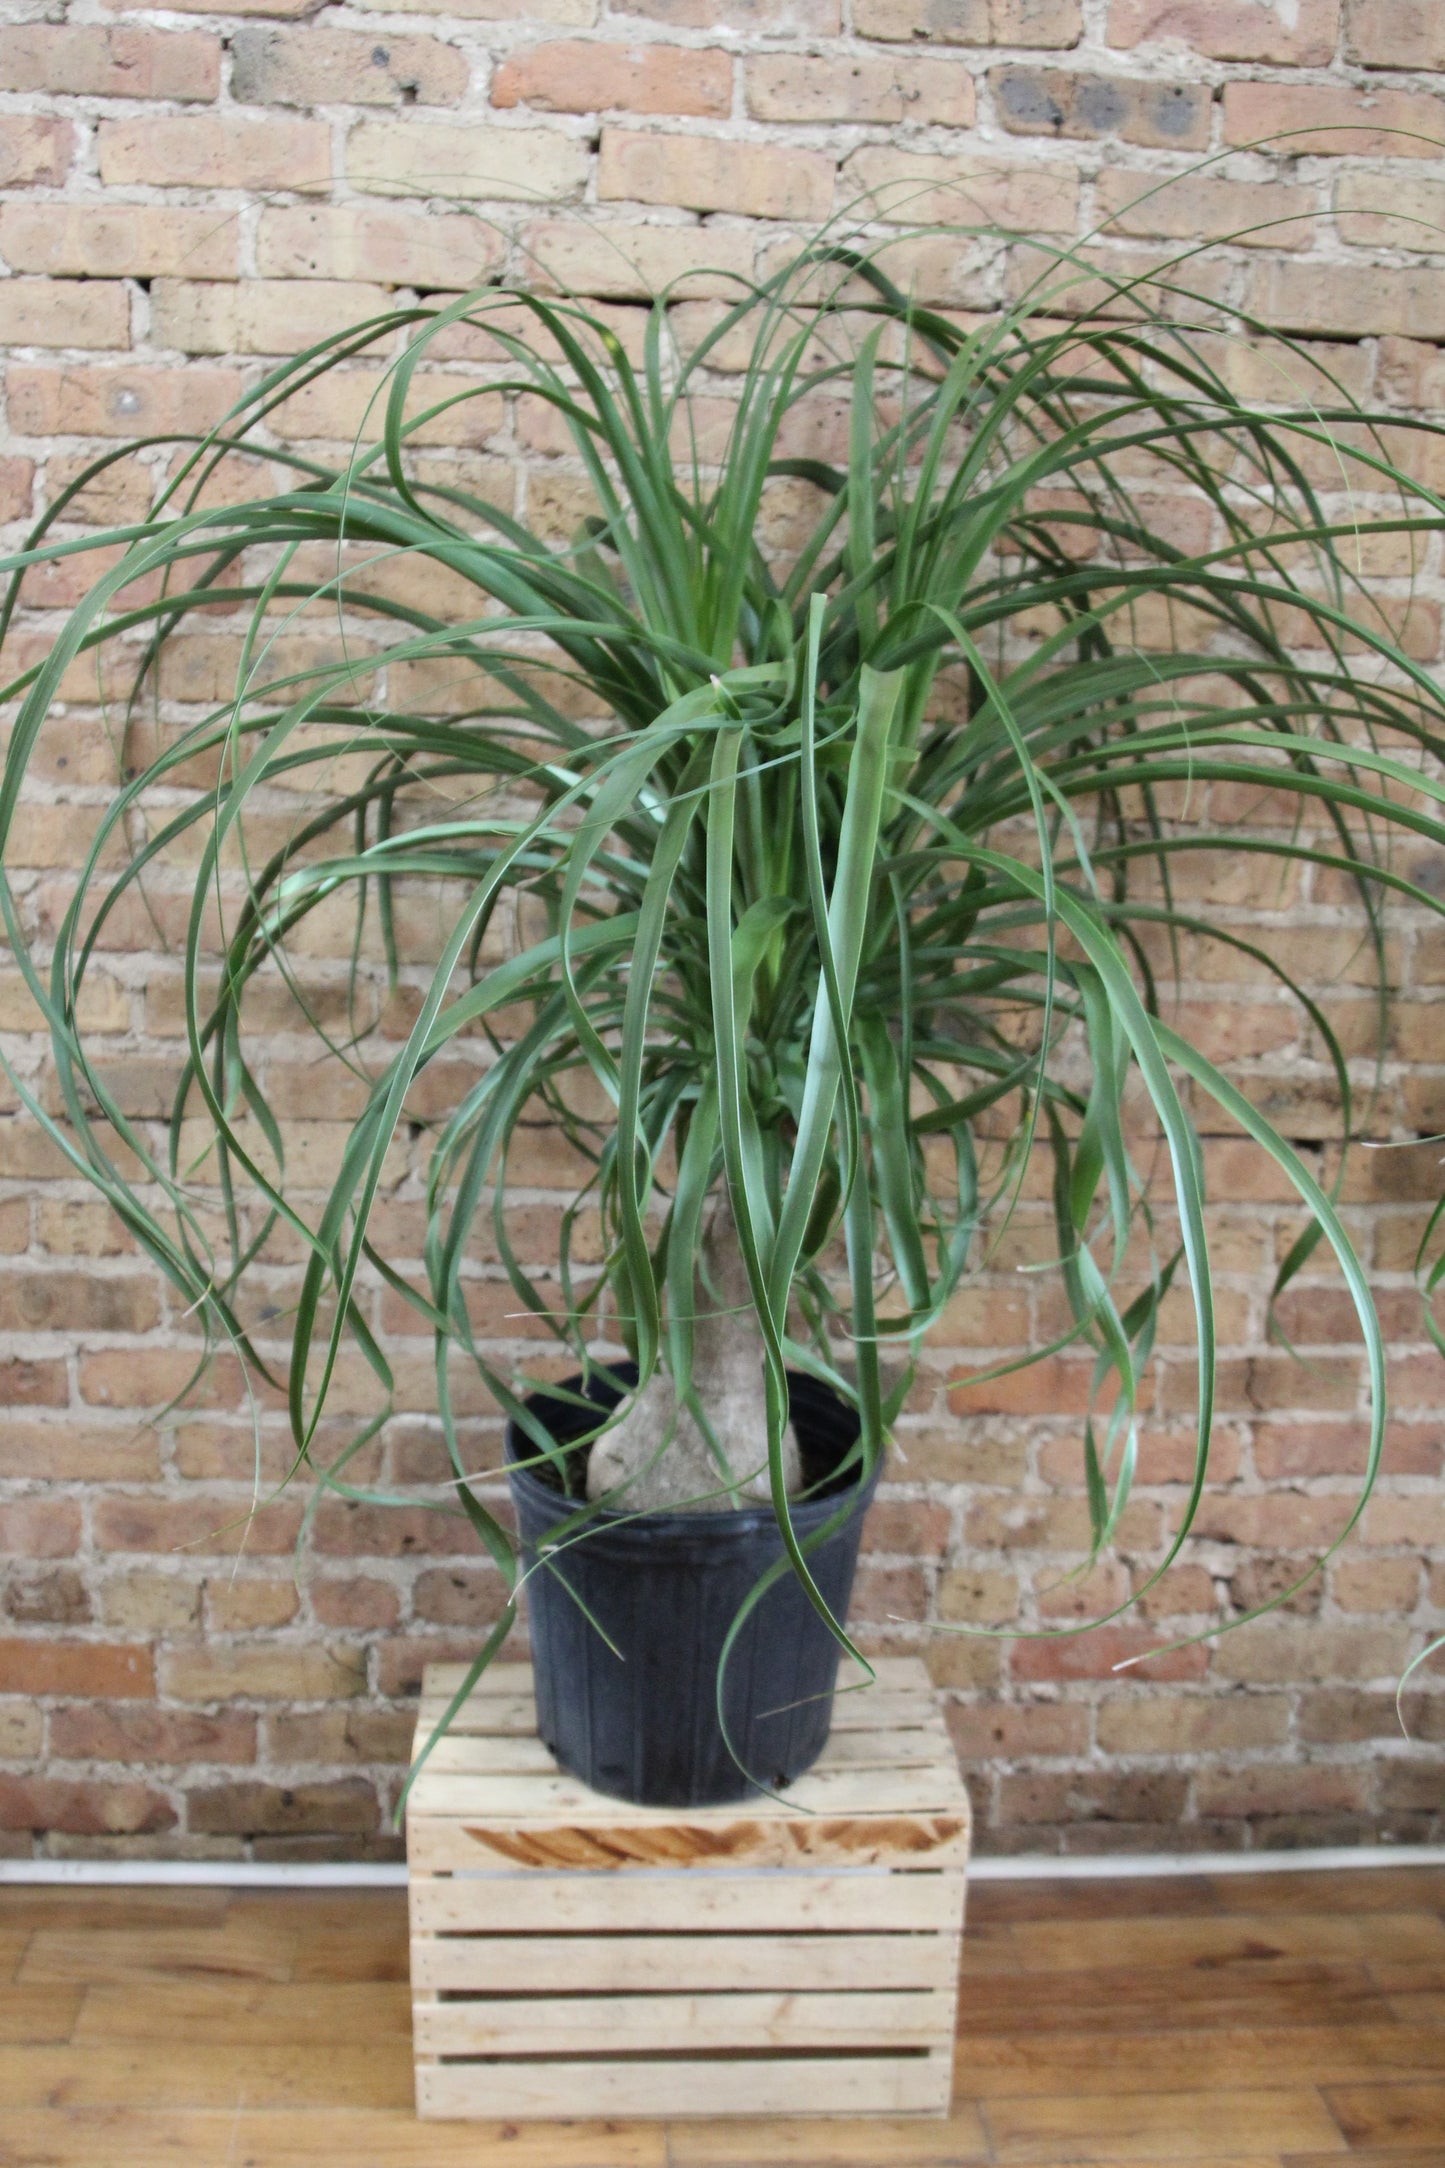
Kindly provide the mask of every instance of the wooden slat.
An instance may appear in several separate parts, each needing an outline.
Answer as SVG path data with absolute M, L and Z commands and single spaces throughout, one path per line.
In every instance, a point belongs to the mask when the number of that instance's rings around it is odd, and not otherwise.
M 930 1696 L 931 1684 L 921 1657 L 902 1655 L 873 1658 L 873 1681 L 857 1668 L 839 1669 L 839 1700 L 860 1699 L 866 1694 L 889 1689 L 907 1689 Z M 473 1697 L 531 1692 L 534 1669 L 529 1661 L 501 1661 L 490 1666 L 476 1683 Z M 423 1691 L 431 1697 L 444 1698 L 454 1695 L 464 1682 L 468 1666 L 453 1662 L 434 1662 L 425 1667 Z
M 947 2040 L 945 1996 L 936 1990 L 878 1991 L 860 1980 L 858 1992 L 731 1992 L 692 1994 L 584 1995 L 419 2004 L 413 2015 L 417 2056 L 619 2053 L 779 2047 L 819 2049 L 892 2043 L 929 2047 L 941 2036 Z
M 548 1870 L 573 1866 L 596 1869 L 669 1864 L 695 1872 L 743 1866 L 860 1866 L 878 1864 L 932 1868 L 964 1865 L 968 1855 L 970 1826 L 966 1799 L 959 1810 L 948 1814 L 791 1817 L 722 1821 L 587 1823 L 571 1820 L 530 1825 L 408 1816 L 408 1855 L 414 1869 L 435 1875 L 503 1865 Z
M 726 1936 L 688 1935 L 459 1937 L 419 1938 L 412 1943 L 412 1977 L 414 1989 L 518 1992 L 575 1990 L 591 1979 L 609 1990 L 642 1992 L 662 1986 L 684 1991 L 749 1988 L 820 1989 L 945 1987 L 957 1966 L 958 1943 L 954 1935 L 821 1935 L 801 1933 Z
M 670 1826 L 680 1819 L 679 1809 L 632 1807 L 591 1790 L 573 1777 L 560 1773 L 486 1776 L 484 1804 L 478 1795 L 478 1779 L 437 1773 L 428 1764 L 411 1793 L 411 1818 L 485 1818 L 489 1821 L 551 1821 L 563 1816 L 579 1822 L 623 1820 Z M 958 1801 L 958 1782 L 932 1768 L 865 1771 L 814 1768 L 792 1785 L 785 1800 L 758 1795 L 738 1806 L 700 1810 L 718 1817 L 746 1813 L 747 1819 L 790 1817 L 796 1813 L 872 1815 L 945 1812 Z M 699 1811 L 686 1809 L 689 1820 Z
M 567 2115 L 708 2117 L 737 2115 L 882 2114 L 941 2110 L 948 2082 L 935 2061 L 926 2057 L 799 2058 L 771 2064 L 733 2061 L 516 2063 L 478 2066 L 420 2064 L 417 2073 L 418 2113 L 438 2118 Z
M 426 1811 L 437 1811 L 430 1780 L 439 1775 L 489 1777 L 499 1774 L 560 1774 L 555 1758 L 537 1737 L 451 1731 L 439 1740 L 426 1764 Z M 942 1722 L 933 1725 L 905 1731 L 855 1730 L 832 1738 L 815 1771 L 819 1775 L 841 1770 L 952 1767 L 952 1751 Z
M 956 1917 L 962 1901 L 961 1872 L 905 1875 L 876 1871 L 837 1875 L 773 1870 L 757 1874 L 678 1875 L 644 1870 L 628 1874 L 498 1874 L 474 1878 L 412 1876 L 411 1917 L 413 1933 L 637 1930 L 706 1932 L 823 1929 L 874 1930 L 935 1929 Z
M 837 1741 L 853 1732 L 885 1730 L 902 1734 L 915 1729 L 938 1730 L 937 1697 L 927 1688 L 879 1687 L 834 1697 L 830 1741 L 822 1758 L 825 1765 L 837 1751 Z M 537 1715 L 529 1681 L 526 1693 L 473 1694 L 448 1727 L 453 1735 L 534 1735 Z M 424 1691 L 418 1710 L 418 1739 L 421 1744 L 444 1715 L 451 1697 Z M 430 1666 L 427 1672 L 428 1681 L 434 1671 L 444 1667 Z

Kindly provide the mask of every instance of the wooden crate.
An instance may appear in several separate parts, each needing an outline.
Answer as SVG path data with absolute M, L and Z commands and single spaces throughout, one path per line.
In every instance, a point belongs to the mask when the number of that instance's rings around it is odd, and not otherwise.
M 530 1669 L 513 1663 L 491 1669 L 416 1781 L 407 1814 L 417 2107 L 424 2118 L 480 2118 L 947 2113 L 950 2099 L 958 1964 L 970 1822 L 968 1800 L 925 1668 L 912 1658 L 880 1660 L 878 1684 L 837 1699 L 829 1748 L 782 1804 L 763 1797 L 716 1809 L 649 1809 L 604 1797 L 561 1772 L 536 1736 Z M 432 1665 L 426 1673 L 417 1737 L 423 1743 L 463 1677 L 461 1666 Z

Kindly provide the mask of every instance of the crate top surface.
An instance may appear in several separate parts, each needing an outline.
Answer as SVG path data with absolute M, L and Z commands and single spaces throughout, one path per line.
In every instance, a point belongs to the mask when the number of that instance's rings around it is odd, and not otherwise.
M 762 1822 L 775 1819 L 801 1826 L 810 1816 L 900 1824 L 919 1817 L 959 1824 L 966 1842 L 969 1802 L 934 1690 L 920 1659 L 894 1656 L 876 1660 L 877 1679 L 835 1698 L 832 1733 L 820 1761 L 778 1798 L 762 1794 L 724 1806 L 680 1809 L 644 1807 L 597 1793 L 560 1769 L 537 1736 L 530 1664 L 499 1663 L 485 1673 L 417 1778 L 409 1799 L 408 1822 L 456 1821 L 587 1825 Z M 414 1751 L 422 1749 L 467 1674 L 461 1663 L 426 1667 Z

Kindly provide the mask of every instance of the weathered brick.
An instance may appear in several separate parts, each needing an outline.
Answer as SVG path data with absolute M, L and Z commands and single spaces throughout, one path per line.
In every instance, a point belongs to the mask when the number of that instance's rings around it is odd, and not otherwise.
M 1269 147 L 1290 156 L 1323 155 L 1366 157 L 1436 158 L 1445 127 L 1445 100 L 1425 94 L 1390 90 L 1359 90 L 1343 85 L 1235 81 L 1226 85 L 1224 100 L 1224 140 L 1233 145 L 1251 145 L 1269 139 Z
M 44 1731 L 44 1719 L 41 1711 L 27 1702 L 0 1701 L 0 1761 L 31 1761 L 38 1758 L 42 1750 Z
M 1152 176 L 1114 171 L 1100 176 L 1099 201 L 1110 231 L 1136 236 L 1191 240 L 1236 241 L 1244 245 L 1277 249 L 1300 249 L 1310 246 L 1317 236 L 1318 222 L 1310 215 L 1317 207 L 1315 192 L 1308 187 L 1187 175 L 1160 188 Z
M 8 113 L 0 114 L 0 186 L 58 185 L 66 178 L 75 148 L 75 129 L 68 120 L 53 116 Z
M 269 419 L 277 434 L 287 440 L 311 438 L 353 442 L 360 432 L 378 439 L 385 424 L 386 383 L 380 370 L 361 366 L 317 380 L 281 402 Z M 414 415 L 450 397 L 455 402 L 430 421 L 416 424 L 409 441 L 420 445 L 486 443 L 496 434 L 504 418 L 503 397 L 480 380 L 470 380 L 474 396 L 459 398 L 470 381 L 460 376 L 417 371 L 408 410 Z M 336 1137 L 315 1139 L 317 1145 L 336 1147 Z M 292 1136 L 298 1150 L 303 1141 L 299 1124 Z
M 119 283 L 16 277 L 4 281 L 3 294 L 7 343 L 16 346 L 123 348 L 130 344 L 130 308 L 127 290 Z
M 1445 184 L 1392 174 L 1387 177 L 1348 171 L 1342 174 L 1335 188 L 1335 216 L 1340 238 L 1353 246 L 1437 252 L 1445 248 Z
M 152 286 L 152 338 L 155 345 L 175 347 L 187 353 L 247 352 L 286 355 L 385 311 L 391 299 L 382 286 L 335 280 L 250 280 L 239 283 L 199 283 L 161 278 Z
M 373 1786 L 358 1778 L 306 1783 L 292 1787 L 269 1783 L 242 1781 L 193 1788 L 186 1793 L 186 1825 L 194 1832 L 212 1835 L 315 1832 L 327 1834 L 368 1833 L 378 1827 L 379 1807 Z
M 1126 1755 L 1225 1754 L 1279 1745 L 1289 1737 L 1291 1705 L 1286 1695 L 1233 1695 L 1151 1696 L 1147 1698 L 1113 1700 L 1099 1709 L 1097 1721 L 1098 1743 L 1105 1752 Z
M 579 220 L 543 222 L 530 226 L 523 237 L 526 251 L 542 278 L 565 291 L 601 298 L 648 298 L 667 289 L 681 299 L 733 297 L 737 278 L 752 276 L 755 250 L 752 238 L 744 232 L 706 229 L 685 225 L 654 226 Z
M 876 200 L 880 216 L 893 223 L 941 222 L 996 225 L 1023 232 L 1072 232 L 1077 215 L 1078 177 L 1072 165 L 1007 163 L 987 159 L 943 156 L 869 146 L 853 154 L 843 166 L 839 184 L 841 200 L 851 203 L 859 194 Z
M 517 13 L 513 0 L 408 0 L 408 13 L 437 14 L 456 19 L 513 22 Z M 528 0 L 527 19 L 532 23 L 572 27 L 588 27 L 596 20 L 599 0 Z M 353 0 L 362 10 L 379 8 L 388 13 L 395 13 L 394 0 Z M 314 0 L 306 0 L 296 12 L 308 12 Z
M 180 271 L 193 278 L 236 278 L 239 264 L 238 221 L 234 213 L 200 208 L 118 204 L 9 201 L 0 205 L 0 252 L 14 271 L 87 278 L 147 277 Z
M 418 1576 L 412 1591 L 413 1617 L 425 1624 L 486 1630 L 495 1623 L 505 1609 L 508 1591 L 500 1573 L 486 1567 L 452 1568 L 430 1568 Z
M 1420 337 L 1445 337 L 1445 297 L 1434 269 L 1294 260 L 1263 261 L 1252 268 L 1248 304 L 1253 311 L 1282 330 L 1367 337 L 1389 332 L 1408 332 Z
M 990 70 L 988 80 L 996 113 L 1009 133 L 1096 140 L 1118 137 L 1125 141 L 1155 148 L 1204 149 L 1209 143 L 1211 100 L 1207 86 L 1185 82 L 1095 75 L 1081 71 L 1009 65 Z
M 854 0 L 854 27 L 861 36 L 905 42 L 920 38 L 944 44 L 1064 49 L 1079 43 L 1083 25 L 1080 0 Z
M 102 120 L 98 130 L 100 178 L 105 185 L 145 183 L 150 185 L 255 190 L 295 189 L 324 184 L 331 179 L 330 131 L 318 122 L 227 115 L 151 116 L 134 120 Z
M 905 121 L 960 127 L 974 125 L 976 101 L 973 78 L 953 60 L 904 58 L 895 55 L 827 57 L 818 54 L 764 53 L 748 59 L 745 77 L 747 110 L 758 120 L 811 122 L 848 121 L 894 124 Z
M 1368 68 L 1393 68 L 1429 71 L 1445 69 L 1445 22 L 1433 0 L 1346 0 L 1345 50 L 1348 57 Z
M 480 281 L 503 255 L 503 241 L 486 221 L 459 214 L 429 216 L 421 212 L 348 206 L 263 207 L 257 230 L 257 267 L 264 280 L 368 281 L 387 286 L 418 286 L 428 289 L 462 289 Z
M 468 87 L 469 69 L 465 56 L 453 45 L 430 37 L 378 37 L 308 28 L 301 30 L 254 27 L 240 28 L 232 39 L 232 97 L 241 103 L 308 107 L 319 104 L 399 105 L 457 105 Z
M 1111 0 L 1107 33 L 1109 45 L 1124 48 L 1162 41 L 1214 59 L 1328 67 L 1335 54 L 1340 12 L 1339 0 L 1297 0 L 1286 8 L 1270 0 Z
M 155 1692 L 151 1650 L 141 1645 L 46 1639 L 0 1639 L 0 1693 L 111 1698 L 151 1698 Z
M 724 51 L 652 43 L 635 47 L 599 41 L 562 40 L 517 51 L 497 66 L 489 93 L 493 106 L 507 108 L 525 104 L 545 110 L 582 113 L 612 111 L 726 117 L 732 104 L 733 60 Z
M 161 1316 L 156 1290 L 148 1278 L 102 1277 L 94 1273 L 59 1270 L 42 1273 L 31 1269 L 17 1275 L 0 1275 L 0 1331 L 143 1332 L 153 1328 Z
M 243 380 L 238 370 L 191 368 L 181 371 L 143 364 L 83 365 L 12 363 L 6 373 L 11 428 L 23 436 L 79 435 L 128 438 L 174 431 L 203 431 L 219 423 L 241 393 Z
M 586 148 L 574 138 L 543 128 L 463 127 L 433 122 L 424 125 L 381 120 L 361 122 L 347 137 L 346 170 L 352 184 L 368 193 L 474 199 L 556 200 L 580 193 L 589 164 Z
M 1345 1681 L 1397 1678 L 1410 1654 L 1408 1629 L 1400 1626 L 1367 1626 L 1311 1620 L 1300 1622 L 1265 1616 L 1222 1636 L 1213 1656 L 1213 1671 L 1219 1678 L 1262 1683 Z
M 157 31 L 133 22 L 106 28 L 91 24 L 68 26 L 37 21 L 0 29 L 0 88 L 9 91 L 209 102 L 219 90 L 220 39 L 200 32 Z
M 387 1763 L 404 1764 L 410 1760 L 415 1722 L 414 1710 L 369 1707 L 354 1703 L 346 1708 L 275 1714 L 267 1719 L 265 1737 L 267 1758 L 285 1764 Z
M 613 12 L 674 27 L 701 29 L 724 28 L 773 34 L 835 34 L 841 26 L 840 0 L 614 0 Z
M 719 138 L 637 133 L 611 127 L 603 130 L 597 188 L 600 199 L 675 205 L 701 211 L 727 211 L 765 218 L 785 218 L 814 223 L 827 215 L 832 203 L 834 161 L 824 153 Z
M 299 1645 L 273 1640 L 263 1643 L 170 1648 L 162 1653 L 160 1677 L 164 1694 L 175 1701 L 204 1703 L 231 1699 L 274 1701 L 346 1699 L 365 1691 L 365 1660 L 363 1651 L 348 1643 Z

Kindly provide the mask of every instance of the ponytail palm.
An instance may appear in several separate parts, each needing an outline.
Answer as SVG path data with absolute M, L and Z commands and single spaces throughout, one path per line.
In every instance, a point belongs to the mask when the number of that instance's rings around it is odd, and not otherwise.
M 967 323 L 909 301 L 877 259 L 824 248 L 716 310 L 679 352 L 665 300 L 626 346 L 613 311 L 492 289 L 375 319 L 279 368 L 185 459 L 152 518 L 106 537 L 35 536 L 24 566 L 120 544 L 44 659 L 23 670 L 0 803 L 2 850 L 66 682 L 109 652 L 130 671 L 121 724 L 134 753 L 45 957 L 7 881 L 6 926 L 49 1023 L 63 1118 L 33 1106 L 207 1329 L 268 1375 L 276 1326 L 256 1324 L 247 1271 L 272 1253 L 300 1259 L 284 1381 L 296 1456 L 345 1491 L 356 1437 L 337 1455 L 319 1427 L 348 1347 L 393 1391 L 373 1301 L 377 1279 L 430 1330 L 459 1504 L 510 1575 L 512 1546 L 468 1463 L 452 1404 L 458 1350 L 546 1457 L 563 1459 L 472 1322 L 469 1266 L 489 1243 L 511 1292 L 590 1379 L 624 1346 L 637 1367 L 622 1400 L 663 1406 L 641 1466 L 605 1494 L 636 1507 L 691 1425 L 722 1503 L 760 1475 L 805 1583 L 789 1524 L 788 1369 L 820 1377 L 857 1410 L 862 1469 L 881 1454 L 923 1339 L 1046 1163 L 1068 1323 L 1021 1362 L 1080 1343 L 1094 1358 L 1082 1449 L 1096 1546 L 1107 1542 L 1131 1489 L 1141 1383 L 1167 1293 L 1188 1284 L 1198 1353 L 1197 1465 L 1181 1543 L 1208 1472 L 1216 1343 L 1199 1115 L 1247 1133 L 1289 1180 L 1307 1215 L 1281 1284 L 1325 1241 L 1354 1297 L 1372 1376 L 1372 1474 L 1384 1418 L 1382 1341 L 1364 1274 L 1329 1193 L 1279 1129 L 1168 1018 L 1172 960 L 1213 940 L 1270 960 L 1175 892 L 1186 854 L 1223 845 L 1344 876 L 1377 952 L 1388 904 L 1441 905 L 1389 863 L 1390 833 L 1442 842 L 1441 693 L 1361 579 L 1360 528 L 1408 538 L 1438 524 L 1440 500 L 1399 472 L 1373 419 L 1328 383 L 1308 404 L 1259 406 L 1232 388 L 1230 337 L 1181 331 L 1178 292 L 1107 294 L 1103 313 L 1071 322 L 1029 303 Z M 172 907 L 181 886 L 185 1048 L 169 1120 L 158 1132 L 129 1110 L 83 1029 L 87 977 L 130 913 Z M 468 403 L 498 396 L 570 456 L 591 503 L 566 545 L 552 545 L 419 445 L 465 438 Z M 288 1150 L 288 1116 L 268 1095 L 266 1042 L 278 983 L 293 991 L 352 1118 L 326 1194 Z M 390 356 L 356 449 L 331 466 L 276 447 L 267 425 L 282 402 Z M 514 1240 L 508 1181 L 542 1121 L 580 1168 L 549 1283 Z M 371 955 L 413 994 L 399 1041 L 314 1004 L 306 961 L 334 941 L 348 913 L 358 992 Z M 221 609 L 239 619 L 233 690 L 184 721 L 155 699 L 177 640 Z M 380 1228 L 400 1140 L 420 1126 L 425 1270 L 408 1276 Z M 753 1347 L 757 1435 L 717 1424 L 715 1310 Z M 286 465 L 280 490 L 241 501 L 211 481 L 243 449 Z M 1279 967 L 1335 1067 L 1345 1132 L 1353 1126 L 1349 1064 L 1326 1011 Z M 1239 803 L 1253 785 L 1293 807 L 1270 832 L 1193 811 Z M 493 359 L 481 380 L 437 364 L 484 334 Z M 442 896 L 439 938 L 410 947 L 418 897 Z M 297 653 L 298 630 L 338 628 L 323 658 Z M 426 672 L 446 685 L 446 713 L 408 694 Z

